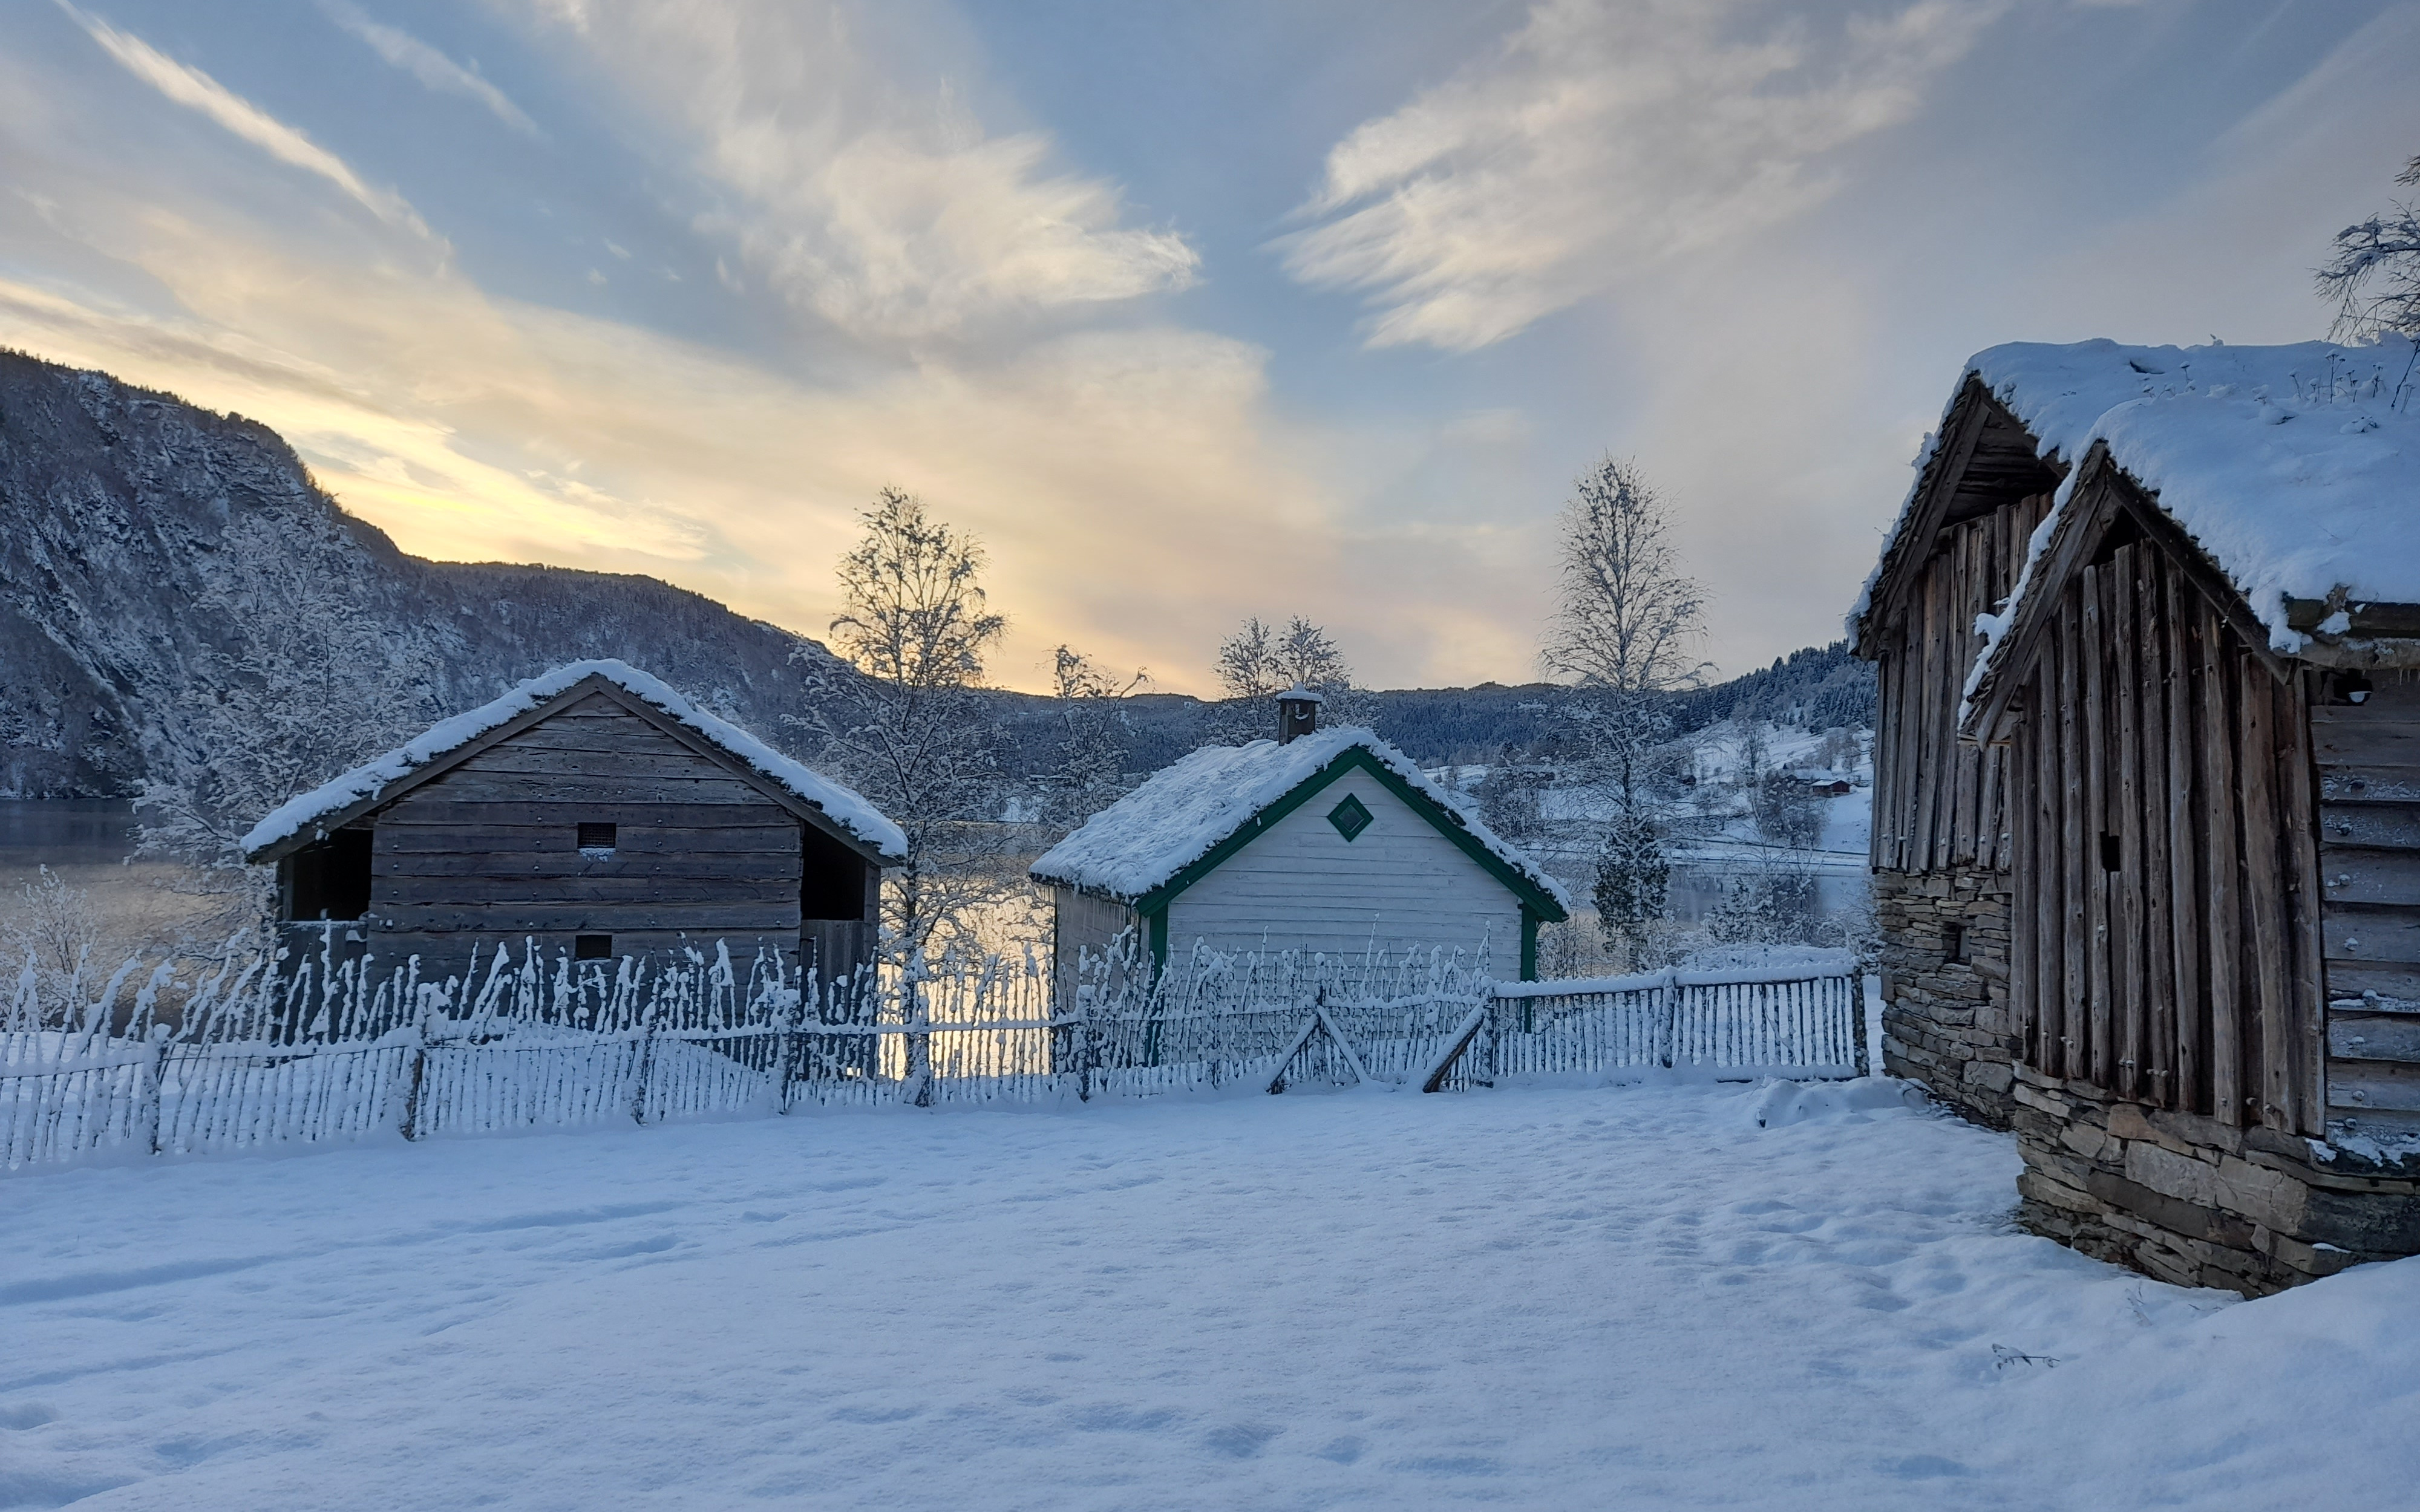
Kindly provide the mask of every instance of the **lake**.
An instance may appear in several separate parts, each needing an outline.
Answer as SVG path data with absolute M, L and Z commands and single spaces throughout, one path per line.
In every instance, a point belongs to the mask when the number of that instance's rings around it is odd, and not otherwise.
M 127 799 L 0 799 L 0 876 L 32 875 L 42 864 L 60 870 L 91 868 L 123 861 L 132 854 L 132 804 Z

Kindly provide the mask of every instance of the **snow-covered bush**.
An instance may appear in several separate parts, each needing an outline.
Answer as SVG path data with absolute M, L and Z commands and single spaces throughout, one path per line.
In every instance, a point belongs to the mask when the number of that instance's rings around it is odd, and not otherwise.
M 86 889 L 71 887 L 45 865 L 35 881 L 23 884 L 5 915 L 0 915 L 0 960 L 20 994 L 29 994 L 45 1011 L 58 1011 L 80 999 L 101 938 L 101 917 Z

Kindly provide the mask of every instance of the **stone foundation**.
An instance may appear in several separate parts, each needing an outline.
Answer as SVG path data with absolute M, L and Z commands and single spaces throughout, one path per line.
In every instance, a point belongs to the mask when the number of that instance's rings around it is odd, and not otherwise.
M 2014 1125 L 2025 1167 L 2018 1181 L 2023 1227 L 2093 1256 L 2180 1286 L 2216 1287 L 2257 1297 L 2333 1273 L 2355 1262 L 2420 1254 L 2420 1175 L 2411 1165 L 2381 1166 L 2321 1145 L 2264 1128 L 2234 1128 L 2209 1119 L 2114 1100 L 2102 1090 L 2018 1067 L 2013 1089 Z
M 2011 1029 L 2009 996 L 2009 886 L 2007 874 L 1988 872 L 1914 873 L 1881 872 L 1872 876 L 1881 950 L 1885 1069 L 1891 1074 L 1921 1082 L 1936 1097 L 1976 1122 L 2005 1130 L 2011 1124 L 2013 1067 L 2019 1052 Z M 1949 945 L 1953 925 L 1961 937 L 1954 957 Z

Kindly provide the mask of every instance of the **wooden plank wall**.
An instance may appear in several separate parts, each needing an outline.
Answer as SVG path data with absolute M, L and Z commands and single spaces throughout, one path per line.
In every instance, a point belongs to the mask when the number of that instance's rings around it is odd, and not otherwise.
M 2011 1004 L 2029 1066 L 2144 1103 L 2310 1134 L 2321 1128 L 2318 855 L 2311 831 L 2316 779 L 2305 708 L 2314 675 L 2305 670 L 2284 682 L 2248 650 L 2178 566 L 2147 543 L 2132 544 L 2077 575 L 2024 690 L 2025 716 L 2009 748 L 2015 864 Z
M 2420 1126 L 2420 671 L 2371 672 L 2374 687 L 2365 704 L 2319 702 L 2311 710 L 2315 754 L 2320 788 L 2319 841 L 2328 1021 L 2327 1090 L 2335 1114 L 2409 1127 Z
M 2016 582 L 2030 534 L 2050 508 L 2050 494 L 2024 499 L 1943 530 L 1910 590 L 1902 618 L 1886 639 L 1878 671 L 1880 690 L 1871 864 L 1879 871 L 1924 872 L 1967 868 L 2004 872 L 2010 866 L 2004 748 L 1960 743 L 1955 733 L 1965 680 L 1982 648 L 1976 619 L 1995 609 Z
M 795 952 L 800 929 L 801 831 L 799 821 L 722 764 L 698 754 L 606 697 L 591 695 L 401 797 L 376 816 L 370 916 L 375 948 L 384 953 L 535 935 L 567 947 L 571 933 L 610 933 L 618 955 L 727 937 L 736 952 L 759 939 Z M 586 858 L 576 844 L 577 825 L 587 820 L 617 824 L 616 846 L 608 859 Z

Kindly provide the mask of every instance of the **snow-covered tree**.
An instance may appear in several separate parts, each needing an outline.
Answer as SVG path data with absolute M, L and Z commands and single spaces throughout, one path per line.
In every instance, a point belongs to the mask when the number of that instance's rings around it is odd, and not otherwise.
M 1251 616 L 1219 645 L 1212 665 L 1226 700 L 1208 723 L 1213 741 L 1243 741 L 1266 737 L 1274 729 L 1274 712 L 1267 701 L 1296 683 L 1324 696 L 1323 724 L 1367 723 L 1373 710 L 1370 700 L 1353 686 L 1353 671 L 1347 659 L 1323 626 L 1296 614 L 1281 629 Z
M 2341 339 L 2358 339 L 2391 332 L 2420 337 L 2420 208 L 2412 202 L 2393 202 L 2387 211 L 2344 228 L 2335 235 L 2333 256 L 2315 272 L 2319 292 L 2337 304 L 2333 333 Z M 2414 157 L 2395 181 L 2403 186 L 2420 186 L 2420 157 Z
M 1596 850 L 1594 886 L 1608 947 L 1636 956 L 1646 948 L 1649 922 L 1663 916 L 1668 866 L 1646 791 L 1655 749 L 1670 733 L 1658 695 L 1696 683 L 1705 669 L 1691 654 L 1705 605 L 1700 586 L 1682 574 L 1670 541 L 1668 510 L 1634 464 L 1609 457 L 1577 480 L 1561 519 L 1559 603 L 1540 658 L 1545 671 L 1575 685 L 1566 708 L 1589 782 L 1613 798 L 1614 815 Z
M 1491 763 L 1477 794 L 1481 821 L 1494 832 L 1515 844 L 1530 844 L 1542 837 L 1544 827 L 1543 796 L 1549 774 L 1507 750 Z
M 988 724 L 976 699 L 988 655 L 1005 629 L 1005 618 L 990 610 L 980 580 L 985 556 L 976 540 L 930 517 L 920 499 L 887 486 L 861 516 L 866 532 L 837 566 L 844 607 L 829 626 L 839 663 L 802 648 L 799 658 L 809 665 L 806 711 L 796 720 L 818 742 L 820 761 L 900 825 L 908 840 L 907 862 L 887 875 L 883 897 L 885 945 L 897 960 L 946 942 L 964 928 L 969 909 L 997 892 L 1000 878 L 974 828 L 987 818 L 996 768 Z
M 1653 817 L 1639 810 L 1617 813 L 1603 832 L 1594 862 L 1591 896 L 1607 949 L 1616 953 L 1626 969 L 1644 968 L 1656 924 L 1667 917 L 1670 865 Z
M 1251 616 L 1218 647 L 1214 665 L 1226 697 L 1233 699 L 1262 698 L 1280 692 L 1296 683 L 1324 693 L 1351 686 L 1351 666 L 1324 627 L 1297 614 L 1281 630 Z
M 1743 790 L 1753 791 L 1765 776 L 1769 762 L 1769 752 L 1762 721 L 1745 710 L 1737 710 L 1731 719 L 1736 731 L 1735 748 L 1737 752 L 1735 778 L 1737 785 Z
M 241 517 L 227 527 L 224 547 L 228 568 L 192 607 L 194 619 L 220 626 L 219 644 L 188 671 L 163 724 L 171 733 L 138 790 L 138 845 L 147 854 L 171 856 L 194 865 L 205 889 L 225 895 L 234 918 L 212 921 L 212 928 L 268 915 L 271 880 L 266 869 L 244 867 L 239 841 L 268 811 L 426 727 L 435 716 L 436 662 L 423 643 L 388 637 L 367 603 L 374 591 L 362 554 L 335 537 L 293 539 L 264 519 Z
M 1753 789 L 1752 815 L 1759 833 L 1772 844 L 1808 849 L 1818 843 L 1825 820 L 1825 799 L 1804 783 L 1777 769 L 1765 773 Z
M 1055 764 L 1044 775 L 1047 823 L 1063 831 L 1070 830 L 1120 796 L 1126 747 L 1125 712 L 1118 702 L 1148 681 L 1143 670 L 1122 681 L 1094 660 L 1063 643 L 1054 650 L 1053 683 L 1061 731 Z
M 1624 692 L 1654 692 L 1690 686 L 1707 669 L 1691 655 L 1706 601 L 1700 586 L 1682 574 L 1669 538 L 1669 511 L 1633 463 L 1608 458 L 1579 479 L 1562 515 L 1559 606 L 1541 659 L 1547 671 L 1582 687 Z
M 36 1005 L 45 1017 L 53 1019 L 78 1004 L 96 966 L 95 954 L 100 942 L 100 918 L 86 890 L 70 886 L 44 865 L 35 880 L 22 885 L 19 897 L 0 918 L 0 980 L 16 982 L 31 969 Z

